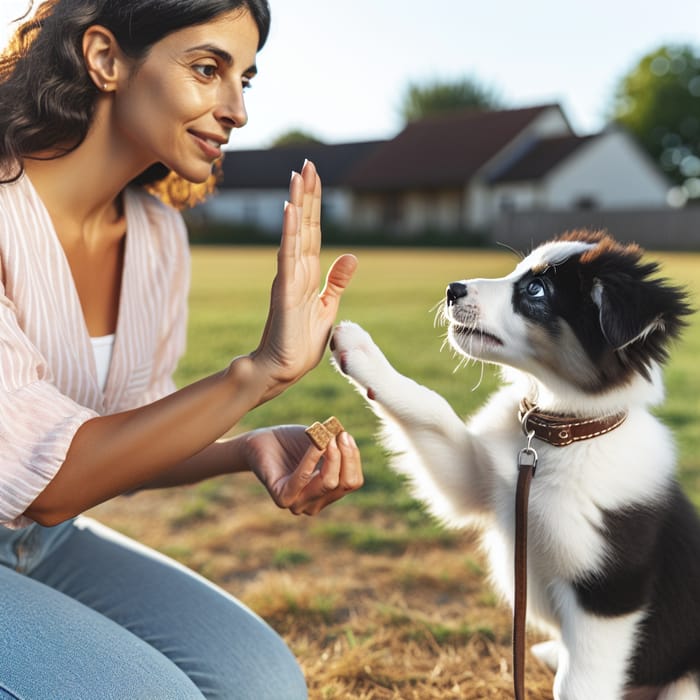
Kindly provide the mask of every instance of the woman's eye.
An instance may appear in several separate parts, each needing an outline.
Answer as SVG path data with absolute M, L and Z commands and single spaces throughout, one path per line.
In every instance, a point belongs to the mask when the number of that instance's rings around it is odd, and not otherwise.
M 542 281 L 538 279 L 536 279 L 529 282 L 526 288 L 526 290 L 529 296 L 535 298 L 540 298 L 545 296 L 545 287 Z
M 212 64 L 198 64 L 194 66 L 193 65 L 193 69 L 202 76 L 206 78 L 213 78 L 215 75 L 217 70 L 217 66 Z

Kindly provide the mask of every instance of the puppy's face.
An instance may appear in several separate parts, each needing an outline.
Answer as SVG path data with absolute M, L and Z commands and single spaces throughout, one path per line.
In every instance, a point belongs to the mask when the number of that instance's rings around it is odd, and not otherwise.
M 665 360 L 668 341 L 677 334 L 683 324 L 681 317 L 689 312 L 682 292 L 663 281 L 648 279 L 658 266 L 641 262 L 642 252 L 635 246 L 623 246 L 604 235 L 579 232 L 542 245 L 525 258 L 510 274 L 503 278 L 462 280 L 448 285 L 444 313 L 449 323 L 448 339 L 457 352 L 476 359 L 513 366 L 542 379 L 552 376 L 586 392 L 598 392 L 628 381 L 634 371 L 647 377 L 651 362 Z

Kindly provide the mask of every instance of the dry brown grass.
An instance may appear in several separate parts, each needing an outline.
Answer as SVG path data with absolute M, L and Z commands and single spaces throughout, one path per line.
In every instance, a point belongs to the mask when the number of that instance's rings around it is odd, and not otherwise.
M 485 581 L 484 562 L 471 535 L 412 539 L 402 516 L 358 509 L 350 496 L 315 518 L 296 518 L 278 509 L 247 475 L 215 480 L 207 485 L 162 492 L 148 492 L 112 501 L 93 510 L 91 516 L 176 558 L 221 585 L 264 617 L 287 641 L 305 670 L 312 700 L 404 700 L 512 698 L 510 651 L 510 613 L 494 597 Z M 527 661 L 528 699 L 551 700 L 552 676 L 531 657 Z M 387 536 L 374 547 L 337 537 L 338 526 L 344 524 L 351 530 L 355 522 Z

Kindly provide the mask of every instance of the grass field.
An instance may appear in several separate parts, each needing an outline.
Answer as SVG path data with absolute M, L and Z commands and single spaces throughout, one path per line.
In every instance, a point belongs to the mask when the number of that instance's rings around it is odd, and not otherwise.
M 376 422 L 359 395 L 325 362 L 280 398 L 251 412 L 239 429 L 289 422 L 308 423 L 333 413 L 339 416 L 362 449 L 366 486 L 315 518 L 297 518 L 278 510 L 250 476 L 225 477 L 192 487 L 119 499 L 95 509 L 94 516 L 186 563 L 223 586 L 256 610 L 284 636 L 304 666 L 313 699 L 450 698 L 512 698 L 509 655 L 510 617 L 484 582 L 484 562 L 470 534 L 444 531 L 428 518 L 386 466 L 386 459 L 374 440 Z M 471 412 L 498 383 L 494 370 L 474 365 L 455 371 L 458 361 L 449 350 L 440 351 L 444 329 L 433 326 L 434 310 L 448 282 L 474 276 L 499 276 L 511 270 L 516 260 L 511 253 L 476 250 L 356 250 L 361 266 L 343 301 L 339 318 L 357 321 L 371 333 L 397 369 L 443 394 L 460 415 Z M 190 305 L 189 349 L 177 373 L 178 383 L 184 384 L 224 367 L 232 357 L 255 348 L 264 323 L 276 256 L 273 248 L 200 248 L 193 250 L 193 282 Z M 672 427 L 678 442 L 681 481 L 700 507 L 700 316 L 695 314 L 666 371 L 668 397 L 657 413 Z M 700 254 L 664 254 L 662 272 L 688 288 L 695 308 L 700 308 Z M 529 698 L 551 699 L 551 675 L 528 659 Z M 325 252 L 327 264 L 335 252 Z

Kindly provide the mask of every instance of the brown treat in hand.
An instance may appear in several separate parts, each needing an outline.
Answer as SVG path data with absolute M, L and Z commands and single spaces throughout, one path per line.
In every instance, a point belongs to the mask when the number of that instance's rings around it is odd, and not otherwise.
M 324 451 L 332 438 L 342 432 L 344 428 L 340 421 L 333 415 L 322 423 L 317 421 L 304 430 L 317 448 Z
M 317 421 L 304 430 L 314 444 L 319 450 L 325 450 L 333 435 L 323 424 Z
M 323 426 L 333 435 L 336 436 L 343 432 L 344 428 L 342 424 L 335 416 L 332 416 L 323 422 Z

